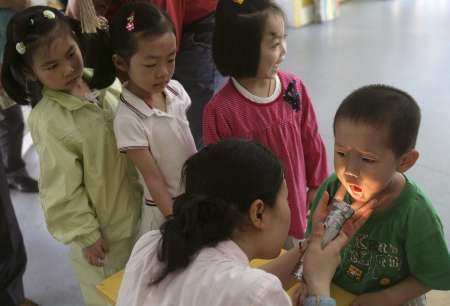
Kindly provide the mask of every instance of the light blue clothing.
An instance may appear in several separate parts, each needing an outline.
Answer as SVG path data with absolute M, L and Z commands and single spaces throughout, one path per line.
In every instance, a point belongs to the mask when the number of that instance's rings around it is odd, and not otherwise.
M 333 299 L 329 297 L 308 296 L 305 300 L 303 306 L 336 306 L 336 301 Z

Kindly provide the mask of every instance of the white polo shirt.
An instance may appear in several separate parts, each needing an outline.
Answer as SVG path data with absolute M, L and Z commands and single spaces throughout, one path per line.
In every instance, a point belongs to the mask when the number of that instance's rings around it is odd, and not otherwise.
M 131 148 L 149 148 L 167 184 L 169 193 L 174 197 L 179 195 L 185 190 L 181 184 L 181 173 L 184 162 L 197 151 L 189 126 L 186 113 L 191 103 L 190 97 L 179 82 L 175 80 L 171 80 L 164 90 L 167 112 L 152 108 L 141 99 L 129 91 L 124 83 L 121 98 L 121 102 L 114 120 L 114 129 L 119 150 L 124 152 Z M 141 174 L 142 181 L 144 186 L 146 203 L 154 203 Z

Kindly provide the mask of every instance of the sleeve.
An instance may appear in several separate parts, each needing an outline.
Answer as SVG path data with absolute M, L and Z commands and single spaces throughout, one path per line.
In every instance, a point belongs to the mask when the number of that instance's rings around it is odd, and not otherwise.
M 64 243 L 69 243 L 74 242 L 83 248 L 94 244 L 101 236 L 99 223 L 96 217 L 96 212 L 89 200 L 83 177 L 84 176 L 83 161 L 81 149 L 69 144 L 65 139 L 58 138 L 51 132 L 36 131 L 30 119 L 30 129 L 40 157 L 40 175 L 39 182 L 41 201 L 47 225 L 49 231 L 55 239 Z M 70 138 L 69 134 L 66 138 Z M 49 128 L 46 130 L 53 130 Z
M 232 136 L 232 131 L 231 124 L 228 123 L 224 116 L 224 112 L 217 109 L 212 100 L 206 105 L 203 116 L 203 140 L 205 145 L 216 143 L 222 139 L 227 138 Z
M 303 306 L 336 306 L 336 302 L 333 298 L 329 297 L 315 296 L 308 296 L 305 300 Z
M 114 130 L 117 144 L 119 151 L 124 152 L 131 148 L 148 148 L 149 145 L 146 133 L 142 125 L 137 118 L 130 116 L 126 116 L 120 113 L 118 113 L 114 120 Z
M 326 151 L 324 144 L 318 130 L 318 127 L 314 110 L 309 96 L 303 83 L 299 80 L 302 109 L 301 125 L 302 141 L 305 158 L 305 164 L 307 184 L 308 188 L 317 188 L 328 176 L 328 171 Z
M 183 106 L 184 112 L 185 113 L 188 111 L 191 106 L 191 99 L 189 95 L 182 84 L 178 81 L 173 79 L 169 82 L 171 83 L 170 85 L 174 87 L 179 96 L 180 102 L 181 102 Z
M 291 298 L 289 296 L 283 288 L 279 280 L 276 276 L 267 274 L 263 277 L 259 277 L 258 281 L 255 281 L 254 284 L 255 288 L 247 291 L 252 292 L 251 302 L 247 304 L 258 306 L 292 306 Z
M 450 256 L 444 235 L 441 221 L 432 207 L 428 203 L 417 203 L 409 213 L 407 226 L 408 234 L 405 245 L 408 263 L 411 274 L 420 282 L 426 286 L 438 290 L 450 290 Z

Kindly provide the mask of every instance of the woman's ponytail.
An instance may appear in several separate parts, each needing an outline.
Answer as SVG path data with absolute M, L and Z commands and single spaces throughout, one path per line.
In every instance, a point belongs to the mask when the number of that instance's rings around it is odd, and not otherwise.
M 154 282 L 155 285 L 162 280 L 170 273 L 187 267 L 198 252 L 205 247 L 209 247 L 214 246 L 221 241 L 228 239 L 231 235 L 236 225 L 240 220 L 241 215 L 235 204 L 226 202 L 222 199 L 209 197 L 201 195 L 195 195 L 183 194 L 176 199 L 174 203 L 173 217 L 163 224 L 161 228 L 162 236 L 158 253 L 158 259 L 166 264 L 161 274 Z
M 206 247 L 213 247 L 218 243 L 232 238 L 241 225 L 246 224 L 249 209 L 254 201 L 259 199 L 269 207 L 273 207 L 282 184 L 284 177 L 281 163 L 268 149 L 252 141 L 235 139 L 228 139 L 208 146 L 192 156 L 184 164 L 182 175 L 186 192 L 176 199 L 173 206 L 173 218 L 165 222 L 161 228 L 162 237 L 158 248 L 158 259 L 164 265 L 161 274 L 151 283 L 156 284 L 160 282 L 169 274 L 185 268 L 192 262 L 199 251 Z

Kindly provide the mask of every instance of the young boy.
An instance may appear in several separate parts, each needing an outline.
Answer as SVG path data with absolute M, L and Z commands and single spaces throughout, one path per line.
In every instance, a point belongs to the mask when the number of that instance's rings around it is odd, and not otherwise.
M 338 109 L 334 119 L 334 130 L 335 140 L 334 157 L 335 173 L 320 187 L 312 208 L 313 212 L 324 190 L 327 190 L 332 198 L 341 185 L 345 186 L 346 194 L 344 200 L 349 203 L 364 202 L 376 199 L 378 208 L 342 252 L 342 261 L 334 277 L 334 283 L 357 296 L 351 306 L 388 306 L 408 304 L 425 305 L 424 294 L 431 289 L 450 290 L 450 256 L 444 237 L 442 224 L 429 200 L 414 182 L 407 178 L 403 173 L 412 167 L 420 156 L 415 147 L 421 117 L 418 105 L 410 95 L 398 89 L 383 85 L 371 85 L 356 90 L 345 99 Z

